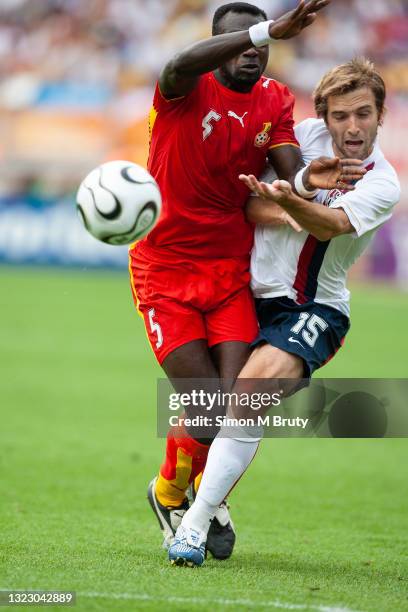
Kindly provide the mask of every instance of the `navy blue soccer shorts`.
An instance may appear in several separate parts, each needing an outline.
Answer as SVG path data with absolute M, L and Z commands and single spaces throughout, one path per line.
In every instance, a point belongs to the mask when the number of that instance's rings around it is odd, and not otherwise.
M 260 328 L 258 336 L 252 344 L 253 348 L 265 342 L 282 350 L 302 358 L 305 366 L 304 373 L 305 378 L 310 378 L 314 371 L 326 364 L 336 353 L 343 343 L 350 326 L 349 318 L 339 311 L 331 307 L 311 301 L 301 305 L 286 297 L 256 299 L 255 304 Z

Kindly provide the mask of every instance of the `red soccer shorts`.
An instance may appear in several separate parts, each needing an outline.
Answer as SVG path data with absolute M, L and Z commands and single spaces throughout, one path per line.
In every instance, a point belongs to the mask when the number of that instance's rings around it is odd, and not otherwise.
M 150 343 L 160 365 L 168 355 L 178 347 L 197 339 L 206 339 L 209 347 L 228 341 L 252 342 L 258 334 L 258 326 L 253 299 L 249 286 L 249 258 L 213 259 L 198 259 L 192 262 L 173 254 L 162 261 L 140 253 L 138 246 L 131 249 L 129 267 L 133 297 L 136 306 L 143 317 Z

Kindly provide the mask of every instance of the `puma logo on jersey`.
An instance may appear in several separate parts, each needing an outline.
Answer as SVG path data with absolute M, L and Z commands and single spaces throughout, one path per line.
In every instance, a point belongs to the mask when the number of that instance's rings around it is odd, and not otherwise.
M 270 83 L 273 79 L 269 78 L 267 79 L 263 82 L 262 87 L 266 89 L 268 88 Z
M 232 111 L 228 111 L 228 116 L 234 118 L 238 120 L 243 128 L 245 127 L 244 124 L 244 119 L 248 112 L 245 112 L 243 116 L 242 114 L 242 117 L 238 116 L 236 113 Z

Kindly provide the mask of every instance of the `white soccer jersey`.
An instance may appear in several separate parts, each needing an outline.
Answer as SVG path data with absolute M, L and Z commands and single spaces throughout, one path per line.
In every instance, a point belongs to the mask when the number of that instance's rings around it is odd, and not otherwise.
M 380 226 L 390 218 L 394 207 L 400 199 L 400 187 L 396 172 L 385 158 L 376 142 L 372 155 L 363 162 L 368 173 L 357 183 L 354 191 L 344 192 L 337 189 L 329 191 L 321 190 L 315 199 L 316 205 L 323 205 L 344 210 L 356 231 L 351 234 L 342 235 L 328 241 L 321 242 L 305 231 L 297 233 L 287 225 L 278 227 L 258 226 L 255 233 L 255 242 L 251 259 L 252 289 L 256 298 L 266 298 L 286 296 L 300 304 L 312 300 L 336 308 L 349 317 L 349 292 L 346 287 L 346 276 L 349 268 L 363 252 Z M 321 156 L 333 157 L 332 139 L 323 120 L 307 119 L 294 128 L 306 164 Z

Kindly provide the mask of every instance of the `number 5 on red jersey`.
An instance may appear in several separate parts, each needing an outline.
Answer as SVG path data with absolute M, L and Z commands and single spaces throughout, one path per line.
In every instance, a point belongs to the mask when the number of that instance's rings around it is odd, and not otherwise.
M 149 319 L 150 329 L 152 333 L 156 333 L 157 335 L 156 349 L 160 349 L 162 347 L 163 343 L 163 337 L 162 330 L 160 324 L 156 321 L 154 321 L 155 313 L 156 315 L 154 307 L 148 311 L 148 315 Z

